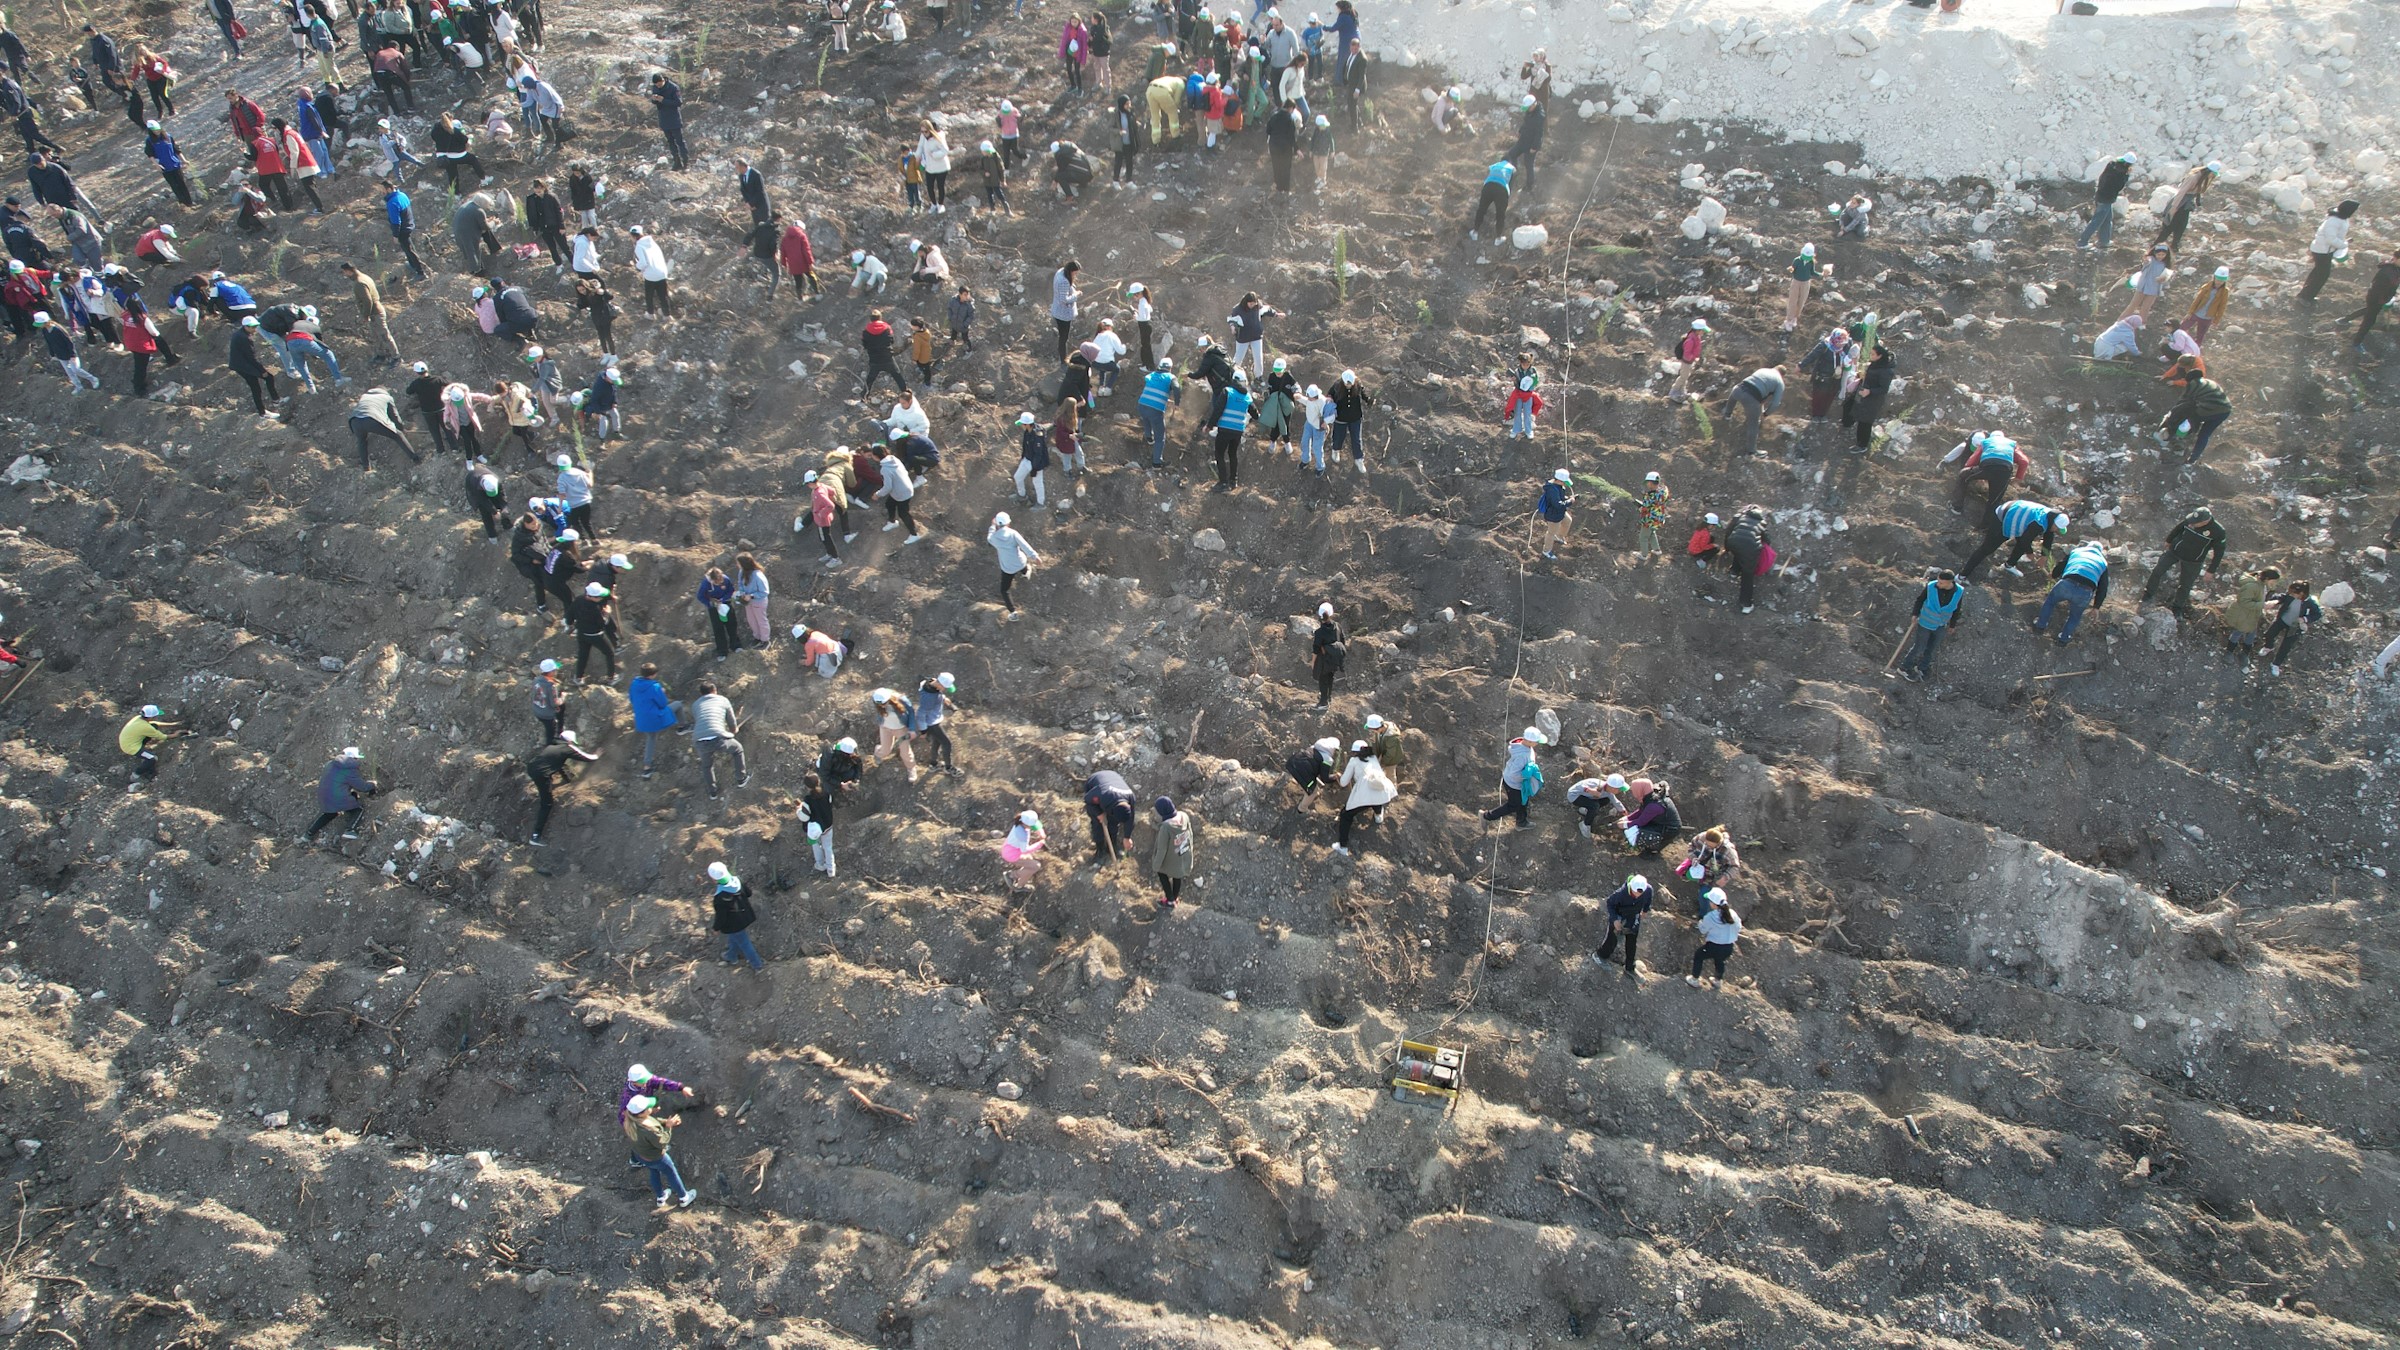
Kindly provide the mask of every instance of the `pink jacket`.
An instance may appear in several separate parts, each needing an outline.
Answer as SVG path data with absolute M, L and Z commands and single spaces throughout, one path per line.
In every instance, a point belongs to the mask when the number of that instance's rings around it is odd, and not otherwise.
M 829 527 L 835 522 L 837 503 L 836 490 L 832 480 L 820 477 L 814 488 L 811 519 L 814 524 L 821 528 Z
M 1077 65 L 1087 64 L 1090 55 L 1088 30 L 1079 19 L 1070 19 L 1064 27 L 1059 46 L 1059 54 L 1062 59 Z

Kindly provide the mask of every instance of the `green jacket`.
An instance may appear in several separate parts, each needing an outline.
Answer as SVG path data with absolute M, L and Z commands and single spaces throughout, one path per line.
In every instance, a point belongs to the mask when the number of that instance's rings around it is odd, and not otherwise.
M 1172 819 L 1160 822 L 1157 826 L 1152 853 L 1152 871 L 1159 875 L 1172 878 L 1188 878 L 1194 870 L 1198 833 L 1192 812 L 1182 808 Z
M 2230 634 L 2245 635 L 2256 632 L 2262 624 L 2265 592 L 2265 582 L 2255 574 L 2244 579 L 2233 602 L 2225 610 L 2223 618 Z
M 623 1131 L 630 1144 L 633 1156 L 647 1162 L 655 1162 L 665 1157 L 671 1144 L 672 1128 L 652 1111 L 639 1116 L 628 1115 L 623 1122 Z
M 2197 377 L 2186 380 L 2184 392 L 2174 411 L 2179 418 L 2197 421 L 2226 416 L 2232 411 L 2229 398 L 2222 386 L 2207 377 Z

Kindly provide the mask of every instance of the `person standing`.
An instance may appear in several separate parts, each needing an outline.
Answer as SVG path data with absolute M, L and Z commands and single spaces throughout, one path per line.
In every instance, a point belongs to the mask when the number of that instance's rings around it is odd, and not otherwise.
M 339 816 L 343 822 L 342 840 L 354 840 L 360 837 L 357 832 L 367 800 L 381 791 L 379 786 L 365 775 L 362 752 L 356 747 L 346 747 L 322 770 L 317 786 L 317 801 L 321 813 L 304 833 L 304 842 L 313 844 L 321 830 Z
M 948 715 L 957 710 L 954 702 L 956 689 L 955 677 L 949 672 L 942 672 L 935 677 L 921 681 L 909 720 L 910 729 L 928 745 L 927 764 L 954 775 L 958 774 L 953 743 L 947 733 L 945 724 Z
M 1245 373 L 1237 367 L 1225 394 L 1224 407 L 1217 420 L 1214 441 L 1216 480 L 1213 491 L 1226 492 L 1238 487 L 1239 456 L 1242 437 L 1253 419 L 1253 407 Z
M 1016 613 L 1012 592 L 1015 583 L 1030 573 L 1033 565 L 1041 560 L 1041 556 L 1011 524 L 1010 516 L 1004 511 L 995 515 L 987 535 L 987 544 L 994 548 L 1000 573 L 1000 596 L 1009 615 Z
M 930 213 L 941 214 L 947 211 L 946 185 L 952 169 L 952 158 L 945 133 L 929 119 L 920 120 L 915 150 L 919 165 L 925 177 L 925 187 Z
M 808 772 L 804 774 L 802 801 L 796 812 L 798 819 L 804 824 L 812 855 L 812 867 L 830 878 L 837 875 L 837 862 L 832 834 L 834 818 L 832 797 L 819 774 Z
M 544 831 L 555 804 L 554 790 L 557 785 L 572 781 L 571 770 L 575 764 L 596 761 L 601 757 L 583 749 L 574 731 L 561 731 L 554 742 L 530 752 L 522 759 L 522 764 L 537 794 L 537 803 L 533 827 L 527 841 L 530 847 L 544 847 Z
M 556 675 L 560 668 L 557 660 L 546 658 L 537 663 L 537 671 L 532 683 L 531 700 L 534 715 L 544 731 L 543 747 L 559 741 L 563 726 L 565 696 Z
M 2136 603 L 2147 603 L 2164 582 L 2171 567 L 2179 571 L 2178 583 L 2170 607 L 2180 615 L 2188 604 L 2195 580 L 2204 572 L 2212 581 L 2220 569 L 2228 541 L 2227 531 L 2214 518 L 2210 507 L 2197 507 L 2169 531 L 2160 556 Z
M 1346 646 L 1342 632 L 1336 621 L 1335 607 L 1328 601 L 1317 607 L 1318 624 L 1311 637 L 1311 669 L 1316 679 L 1320 697 L 1317 707 L 1329 707 L 1334 680 L 1346 662 Z
M 388 313 L 382 301 L 378 285 L 352 262 L 345 261 L 339 265 L 342 272 L 351 282 L 362 328 L 380 341 L 382 354 L 378 358 L 378 364 L 389 365 L 398 363 L 400 352 L 388 326 Z M 436 451 L 444 447 L 437 439 Z
M 2140 269 L 2129 277 L 2129 296 L 2123 314 L 2140 316 L 2145 326 L 2149 323 L 2154 306 L 2162 294 L 2164 281 L 2173 271 L 2173 251 L 2167 244 L 2154 244 Z
M 654 72 L 650 79 L 647 95 L 656 110 L 657 122 L 670 157 L 672 170 L 680 171 L 688 168 L 689 152 L 685 143 L 682 110 L 682 93 L 679 86 L 662 72 Z
M 741 742 L 735 736 L 738 720 L 731 702 L 718 692 L 714 681 L 705 679 L 699 683 L 701 694 L 691 705 L 692 732 L 699 755 L 704 783 L 712 801 L 720 797 L 714 761 L 719 754 L 730 756 L 737 788 L 748 786 L 751 778 Z
M 2086 541 L 2069 551 L 2055 566 L 2052 574 L 2057 579 L 2045 599 L 2032 625 L 2033 631 L 2046 634 L 2053 611 L 2063 605 L 2066 611 L 2064 621 L 2054 640 L 2061 646 L 2067 645 L 2088 609 L 2097 609 L 2107 598 L 2109 579 L 2109 560 L 2104 546 L 2096 541 Z
M 2345 316 L 2345 321 L 2354 318 L 2359 320 L 2359 326 L 2352 338 L 2353 350 L 2362 356 L 2365 352 L 2365 340 L 2378 322 L 2382 313 L 2400 293 L 2400 251 L 2394 251 L 2380 264 L 2370 281 L 2363 308 Z
M 842 489 L 837 481 L 815 470 L 809 470 L 804 476 L 804 485 L 810 489 L 811 497 L 807 513 L 795 522 L 796 531 L 804 521 L 814 528 L 823 550 L 821 565 L 828 570 L 838 569 L 842 563 L 835 537 L 841 531 L 837 523 L 842 494 Z
M 1157 905 L 1160 914 L 1172 912 L 1179 901 L 1183 888 L 1193 873 L 1196 859 L 1197 829 L 1191 813 L 1180 809 L 1171 798 L 1163 795 L 1153 800 L 1154 811 L 1158 818 L 1152 849 L 1151 868 L 1162 890 Z
M 404 255 L 414 279 L 422 281 L 428 276 L 428 270 L 413 248 L 413 236 L 417 227 L 411 200 L 394 179 L 385 179 L 383 203 L 389 231 Z
M 869 697 L 878 732 L 877 760 L 896 758 L 903 768 L 910 784 L 916 783 L 920 776 L 911 742 L 916 738 L 911 726 L 912 704 L 897 691 L 886 687 L 871 690 Z
M 722 862 L 711 862 L 706 872 L 712 883 L 712 929 L 724 937 L 725 947 L 722 959 L 725 964 L 732 965 L 746 961 L 753 971 L 763 970 L 763 962 L 749 933 L 757 918 L 748 887 Z
M 765 648 L 773 640 L 769 612 L 771 588 L 765 573 L 752 554 L 743 553 L 736 556 L 734 577 L 736 602 L 742 613 L 752 647 Z
M 1677 369 L 1665 395 L 1671 402 L 1689 398 L 1691 385 L 1705 358 L 1707 335 L 1713 331 L 1705 319 L 1694 319 L 1674 346 Z M 1848 425 L 1846 415 L 1844 425 Z
M 2323 618 L 2321 606 L 2311 594 L 2312 587 L 2309 581 L 2292 581 L 2285 594 L 2276 598 L 2272 609 L 2273 617 L 2262 632 L 2258 645 L 2261 651 L 2270 650 L 2268 675 L 2280 677 L 2282 664 L 2287 663 L 2298 640 Z
M 653 775 L 655 745 L 658 735 L 677 729 L 681 724 L 683 704 L 669 699 L 659 678 L 656 663 L 645 663 L 628 688 L 628 700 L 632 713 L 635 732 L 643 737 L 643 750 L 641 776 L 646 779 Z M 555 666 L 554 662 L 545 662 L 545 666 Z
M 903 545 L 920 541 L 925 534 L 913 517 L 912 503 L 919 485 L 900 458 L 896 447 L 884 453 L 878 464 L 881 480 L 873 495 L 883 500 L 887 516 L 884 532 L 890 532 L 906 525 L 908 532 L 902 541 Z
M 715 642 L 718 661 L 722 661 L 741 648 L 740 630 L 733 613 L 735 585 L 720 568 L 710 567 L 698 586 L 696 598 L 703 607 Z
M 1963 587 L 1954 571 L 1942 568 L 1923 588 L 1917 598 L 1909 641 L 1901 656 L 1898 669 L 1902 677 L 1912 682 L 1920 682 L 1931 676 L 1935 647 L 1947 631 L 1955 628 L 1963 614 Z
M 1070 346 L 1072 330 L 1079 313 L 1076 279 L 1080 269 L 1079 261 L 1069 258 L 1054 274 L 1049 312 L 1056 332 L 1058 361 L 1064 365 Z
M 576 673 L 577 684 L 587 683 L 588 658 L 596 651 L 604 658 L 606 672 L 602 684 L 613 686 L 616 679 L 615 649 L 619 634 L 609 588 L 596 580 L 584 585 L 582 594 L 569 606 L 568 620 L 577 644 Z
M 2229 267 L 2220 266 L 2196 291 L 2184 317 L 2177 326 L 2177 333 L 2170 335 L 2169 342 L 2173 354 L 2196 355 L 2212 329 L 2225 315 L 2232 295 Z
M 679 1114 L 661 1115 L 657 1110 L 657 1099 L 648 1095 L 636 1095 L 624 1103 L 621 1130 L 629 1144 L 629 1166 L 645 1169 L 657 1210 L 664 1211 L 677 1205 L 688 1208 L 699 1195 L 685 1183 L 671 1155 L 672 1130 L 682 1122 Z
M 671 322 L 675 317 L 673 301 L 669 288 L 674 269 L 656 239 L 640 225 L 630 226 L 630 233 L 635 237 L 634 265 L 642 280 L 646 314 L 662 314 Z
M 1621 942 L 1624 950 L 1623 968 L 1626 979 L 1639 979 L 1636 954 L 1641 920 L 1653 907 L 1654 891 L 1648 879 L 1640 874 L 1632 874 L 1624 884 L 1606 898 L 1605 907 L 1609 922 L 1606 938 L 1596 954 L 1597 961 L 1603 965 L 1610 961 Z
M 1793 259 L 1782 331 L 1791 332 L 1797 329 L 1813 283 L 1821 277 L 1831 277 L 1832 267 L 1817 263 L 1814 243 L 1803 244 L 1800 254 Z
M 240 321 L 229 341 L 227 363 L 229 368 L 244 381 L 253 397 L 255 410 L 261 418 L 276 418 L 280 415 L 267 407 L 269 399 L 281 404 L 283 396 L 278 391 L 274 376 L 261 358 L 254 340 L 259 331 L 259 322 L 255 315 L 246 315 Z M 46 320 L 46 314 L 36 314 L 37 321 Z
M 768 190 L 763 176 L 746 155 L 735 155 L 732 160 L 737 172 L 737 190 L 742 201 L 749 207 L 752 226 L 767 224 L 773 217 Z
M 777 243 L 777 259 L 783 272 L 791 278 L 796 299 L 805 301 L 812 295 L 822 298 L 823 290 L 816 273 L 813 246 L 803 221 L 794 221 L 785 226 Z
M 1150 451 L 1150 467 L 1163 467 L 1163 456 L 1167 437 L 1165 419 L 1169 403 L 1180 404 L 1182 397 L 1182 382 L 1176 377 L 1172 362 L 1160 362 L 1144 378 L 1136 409 L 1143 428 L 1144 439 Z M 1145 349 L 1148 344 L 1148 324 L 1142 324 Z M 1322 455 L 1320 450 L 1319 462 L 1321 474 Z
M 1354 472 L 1364 474 L 1366 467 L 1363 424 L 1365 409 L 1375 401 L 1353 370 L 1345 369 L 1329 392 L 1334 404 L 1332 431 L 1327 448 L 1328 457 L 1338 457 L 1346 441 L 1351 449 Z
M 561 268 L 567 267 L 574 253 L 565 233 L 565 210 L 545 180 L 536 179 L 522 203 L 526 226 L 544 246 L 554 266 Z
M 1896 366 L 1892 354 L 1884 344 L 1877 342 L 1872 349 L 1872 358 L 1858 376 L 1857 386 L 1844 401 L 1842 425 L 1856 427 L 1855 441 L 1850 453 L 1857 455 L 1867 454 L 1871 447 L 1875 425 L 1885 413 L 1891 387 L 1896 376 Z
M 160 123 L 153 121 L 146 126 L 145 152 L 158 166 L 163 178 L 179 202 L 187 208 L 196 205 L 185 174 L 185 160 L 173 137 L 163 130 Z
M 1695 949 L 1686 983 L 1695 988 L 1700 987 L 1700 973 L 1704 962 L 1714 962 L 1714 986 L 1721 989 L 1728 957 L 1732 955 L 1743 927 L 1741 917 L 1731 906 L 1725 891 L 1720 887 L 1711 887 L 1702 894 L 1703 909 L 1698 922 L 1700 945 Z
M 2161 217 L 2162 223 L 2153 243 L 2168 242 L 2176 249 L 2180 249 L 2193 210 L 2222 172 L 2222 165 L 2214 160 L 2204 165 L 2193 168 L 2177 187 Z
M 1512 813 L 1519 829 L 1529 825 L 1528 803 L 1538 792 L 1543 778 L 1536 759 L 1537 748 L 1548 744 L 1547 738 L 1538 728 L 1526 727 L 1520 735 L 1509 742 L 1507 757 L 1500 775 L 1503 796 L 1501 804 L 1481 814 L 1483 819 L 1493 822 Z
M 1555 559 L 1567 536 L 1574 502 L 1573 481 L 1569 471 L 1561 467 L 1543 484 L 1533 510 L 1533 541 L 1547 559 Z M 1654 473 L 1649 476 L 1654 483 L 1658 475 Z
M 867 366 L 861 397 L 872 392 L 879 377 L 888 375 L 897 389 L 905 395 L 909 387 L 897 363 L 897 337 L 881 309 L 869 311 L 868 321 L 861 332 L 860 341 Z
M 1744 419 L 1741 454 L 1756 454 L 1763 419 L 1778 410 L 1786 389 L 1782 365 L 1778 363 L 1754 371 L 1733 387 L 1726 406 L 1729 419 L 1738 412 Z
M 2096 236 L 2100 253 L 2105 254 L 2110 246 L 2117 202 L 2128 184 L 2133 167 L 2137 160 L 2135 153 L 2127 152 L 2107 162 L 2096 177 L 2092 216 L 2076 241 L 2079 250 L 2090 246 Z

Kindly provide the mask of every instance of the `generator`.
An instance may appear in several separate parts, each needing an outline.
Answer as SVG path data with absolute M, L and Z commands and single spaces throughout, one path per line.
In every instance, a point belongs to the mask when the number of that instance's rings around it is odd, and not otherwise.
M 1464 1050 L 1402 1039 L 1395 1047 L 1388 1080 L 1395 1101 L 1447 1111 L 1463 1090 Z

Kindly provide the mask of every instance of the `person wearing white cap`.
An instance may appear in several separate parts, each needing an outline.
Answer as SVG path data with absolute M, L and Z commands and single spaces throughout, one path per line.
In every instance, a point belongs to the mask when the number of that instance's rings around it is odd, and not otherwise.
M 2230 268 L 2220 265 L 2196 291 L 2184 317 L 2168 338 L 2169 353 L 2161 357 L 2170 361 L 2175 354 L 2197 356 L 2214 324 L 2222 319 L 2228 307 L 2232 291 Z
M 1721 988 L 1728 957 L 1732 955 L 1743 927 L 1741 916 L 1732 908 L 1724 889 L 1712 886 L 1702 894 L 1703 908 L 1698 921 L 1700 944 L 1694 951 L 1686 984 L 1696 988 L 1700 986 L 1700 973 L 1704 962 L 1714 962 L 1714 987 Z
M 178 722 L 165 719 L 158 705 L 145 705 L 120 728 L 119 739 L 120 750 L 133 759 L 133 780 L 129 785 L 128 792 L 138 791 L 147 782 L 155 778 L 158 771 L 158 758 L 153 746 L 189 733 L 183 730 Z
M 720 693 L 714 679 L 699 680 L 700 693 L 691 706 L 692 732 L 710 801 L 720 797 L 714 761 L 718 753 L 730 756 L 736 777 L 735 787 L 746 787 L 750 781 L 744 749 L 736 735 L 740 719 L 731 702 Z
M 1536 757 L 1536 748 L 1548 744 L 1548 739 L 1538 728 L 1528 727 L 1509 742 L 1507 757 L 1500 775 L 1503 797 L 1501 804 L 1481 814 L 1487 821 L 1513 814 L 1519 829 L 1529 824 L 1528 804 L 1541 788 L 1542 776 Z
M 712 885 L 712 929 L 725 937 L 726 947 L 722 959 L 728 966 L 746 961 L 754 971 L 763 969 L 763 963 L 748 932 L 757 919 L 748 888 L 723 862 L 711 862 L 706 871 Z
M 1407 747 L 1397 724 L 1379 714 L 1369 714 L 1362 723 L 1366 739 L 1379 763 L 1397 779 L 1408 760 Z
M 1327 392 L 1334 404 L 1327 456 L 1337 458 L 1347 441 L 1351 451 L 1354 471 L 1363 474 L 1366 468 L 1363 422 L 1365 409 L 1375 401 L 1354 370 L 1345 369 Z
M 1718 513 L 1704 513 L 1702 524 L 1694 529 L 1686 544 L 1686 555 L 1695 561 L 1696 567 L 1705 571 L 1710 564 L 1725 556 L 1726 551 L 1717 534 L 1724 523 Z
M 545 658 L 539 662 L 532 682 L 531 699 L 533 712 L 544 733 L 542 745 L 556 744 L 563 727 L 565 696 L 557 675 L 561 665 L 555 659 Z
M 556 741 L 528 753 L 520 761 L 537 793 L 537 808 L 528 844 L 533 847 L 544 847 L 544 831 L 555 804 L 554 787 L 559 784 L 572 781 L 571 770 L 576 764 L 597 761 L 599 756 L 582 748 L 576 731 L 560 731 Z
M 2216 161 L 2210 161 L 2191 169 L 2177 187 L 2160 219 L 2161 224 L 2152 244 L 2165 242 L 2177 250 L 2181 249 L 2192 211 L 2222 172 L 2222 164 Z
M 1036 812 L 1028 809 L 1019 813 L 1001 846 L 1000 852 L 1011 888 L 1015 890 L 1030 890 L 1039 875 L 1047 842 L 1046 832 Z
M 1833 209 L 1837 230 L 1837 239 L 1855 236 L 1862 239 L 1868 237 L 1871 226 L 1871 216 L 1874 206 L 1871 196 L 1862 192 L 1853 194 L 1845 203 Z
M 1596 961 L 1606 965 L 1622 940 L 1624 948 L 1623 968 L 1626 978 L 1638 979 L 1636 951 L 1640 921 L 1652 907 L 1656 895 L 1646 876 L 1635 874 L 1628 877 L 1625 884 L 1606 897 L 1605 909 L 1609 919 L 1608 935 L 1596 953 Z
M 1013 528 L 1007 512 L 996 513 L 987 534 L 987 543 L 994 548 L 1000 575 L 1000 597 L 1009 614 L 1016 613 L 1012 592 L 1015 582 L 1029 574 L 1034 564 L 1041 560 L 1041 556 L 1020 533 Z
M 568 523 L 583 539 L 595 538 L 597 533 L 592 521 L 593 479 L 589 471 L 576 465 L 572 455 L 561 453 L 553 461 L 556 468 L 555 491 L 566 506 Z
M 1299 804 L 1304 806 L 1313 801 L 1319 789 L 1336 781 L 1340 775 L 1334 764 L 1341 754 L 1342 748 L 1338 739 L 1328 736 L 1300 749 L 1287 758 L 1285 767 L 1290 783 L 1297 788 Z M 1292 803 L 1292 797 L 1287 793 L 1285 800 L 1288 805 Z
M 1346 661 L 1346 646 L 1341 629 L 1337 623 L 1335 606 L 1328 601 L 1317 606 L 1318 623 L 1311 638 L 1311 667 L 1319 689 L 1319 708 L 1329 707 L 1334 680 Z
M 83 366 L 72 334 L 62 325 L 54 324 L 48 311 L 36 311 L 32 320 L 34 327 L 43 337 L 47 354 L 70 380 L 70 392 L 77 395 L 86 387 L 96 390 L 101 387 L 98 377 Z
M 870 691 L 870 704 L 878 730 L 877 758 L 897 757 L 906 773 L 908 783 L 915 784 L 920 777 L 911 743 L 916 735 L 910 725 L 912 706 L 896 689 L 878 688 Z
M 703 1094 L 685 1083 L 655 1074 L 644 1065 L 637 1063 L 629 1067 L 620 1090 L 618 1107 L 620 1122 L 627 1116 L 630 1103 L 637 1097 L 651 1098 L 654 1105 L 664 1104 L 669 1096 L 681 1097 L 678 1106 L 698 1105 L 705 1101 Z
M 1689 390 L 1694 376 L 1704 361 L 1706 346 L 1706 335 L 1713 331 L 1704 318 L 1693 319 L 1685 332 L 1678 340 L 1675 350 L 1679 367 L 1670 384 L 1667 395 L 1670 400 L 1681 400 L 1689 397 Z
M 2077 239 L 2078 250 L 2089 247 L 2096 236 L 2100 251 L 2105 255 L 2111 242 L 2117 203 L 2128 184 L 2138 156 L 2127 151 L 2103 164 L 2096 177 L 2091 219 Z
M 1567 793 L 1568 805 L 1577 812 L 1579 833 L 1591 839 L 1603 824 L 1614 826 L 1625 814 L 1628 783 L 1621 774 L 1612 773 L 1604 777 L 1586 777 L 1571 784 Z
M 568 608 L 568 621 L 577 643 L 576 678 L 579 685 L 585 683 L 589 656 L 596 651 L 602 655 L 606 666 L 606 675 L 602 683 L 613 686 L 617 676 L 615 657 L 616 644 L 620 635 L 609 588 L 598 581 L 590 581 L 583 588 L 583 592 Z
M 1518 168 L 1522 182 L 1513 181 L 1508 185 L 1512 193 L 1530 193 L 1534 178 L 1535 160 L 1546 136 L 1546 109 L 1542 100 L 1529 93 L 1519 99 L 1521 118 L 1518 136 L 1505 157 Z
M 1397 798 L 1398 788 L 1371 744 L 1364 739 L 1352 741 L 1349 758 L 1336 784 L 1350 789 L 1338 818 L 1335 852 L 1346 857 L 1352 852 L 1347 845 L 1350 833 L 1359 815 L 1371 812 L 1379 823 L 1383 820 L 1387 806 Z
M 955 702 L 956 680 L 950 672 L 943 672 L 920 682 L 909 720 L 910 729 L 928 745 L 926 760 L 928 768 L 937 767 L 954 775 L 960 772 L 956 765 L 954 747 L 945 727 L 947 715 L 958 710 Z
M 671 1155 L 672 1130 L 682 1122 L 679 1114 L 659 1114 L 655 1097 L 637 1094 L 624 1103 L 621 1114 L 621 1131 L 629 1145 L 629 1166 L 645 1169 L 658 1211 L 677 1206 L 689 1207 L 699 1195 L 685 1183 Z
M 1324 476 L 1328 463 L 1326 449 L 1328 432 L 1333 412 L 1333 401 L 1318 385 L 1310 384 L 1303 389 L 1296 401 L 1300 412 L 1299 441 L 1300 460 L 1304 468 L 1312 470 L 1320 477 Z M 1158 443 L 1164 445 L 1163 412 Z
M 1814 280 L 1831 275 L 1831 266 L 1818 264 L 1814 243 L 1806 243 L 1792 261 L 1786 309 L 1781 331 L 1790 332 L 1797 329 Z
M 1563 544 L 1567 535 L 1574 498 L 1572 490 L 1573 482 L 1570 472 L 1562 467 L 1545 481 L 1537 497 L 1533 512 L 1533 546 L 1543 549 L 1545 558 L 1556 559 L 1556 549 Z
M 316 791 L 320 814 L 304 833 L 303 841 L 313 844 L 324 827 L 340 816 L 343 821 L 342 839 L 355 841 L 366 801 L 380 791 L 379 785 L 365 775 L 362 752 L 353 746 L 344 748 L 321 772 Z
M 629 231 L 635 238 L 634 265 L 642 281 L 646 314 L 662 314 L 669 320 L 674 319 L 674 303 L 668 287 L 674 270 L 657 240 L 640 225 L 633 225 Z

